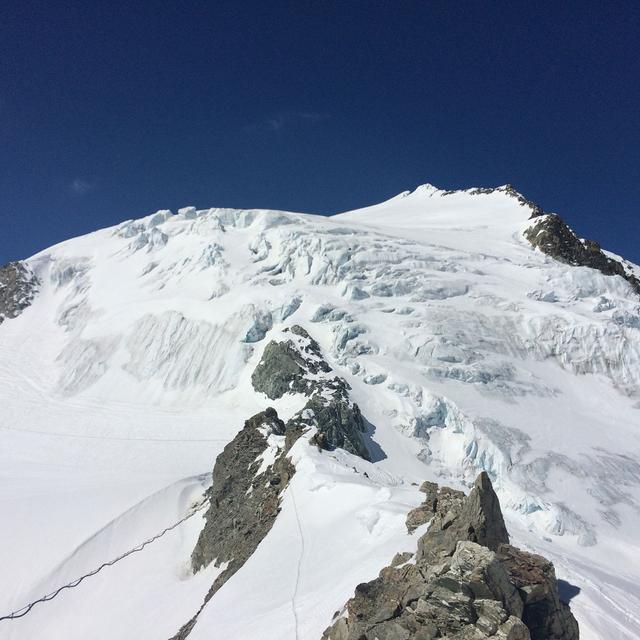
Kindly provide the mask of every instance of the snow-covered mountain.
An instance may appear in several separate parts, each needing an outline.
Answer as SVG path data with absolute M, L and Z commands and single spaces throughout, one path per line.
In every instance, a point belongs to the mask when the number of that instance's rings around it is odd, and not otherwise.
M 203 608 L 188 638 L 318 640 L 359 583 L 372 579 L 399 552 L 416 551 L 417 535 L 406 532 L 405 516 L 424 499 L 417 487 L 426 479 L 467 491 L 482 470 L 493 480 L 513 542 L 552 560 L 585 639 L 640 638 L 640 268 L 575 236 L 558 217 L 545 214 L 510 187 L 449 192 L 425 185 L 377 205 L 330 217 L 276 211 L 223 209 L 164 211 L 61 243 L 0 272 L 0 498 L 0 617 L 98 568 L 194 514 L 138 551 L 13 620 L 0 621 L 0 639 L 169 639 L 198 611 L 208 590 L 229 565 L 208 564 L 194 574 L 191 556 L 204 525 L 203 493 L 210 485 L 213 462 L 249 418 L 272 406 L 284 422 L 301 415 L 309 398 L 297 387 L 269 395 L 253 377 L 268 344 L 290 339 L 292 326 L 303 328 L 312 364 L 305 372 L 318 384 L 335 373 L 350 389 L 348 399 L 360 408 L 367 455 L 357 455 L 359 444 L 341 443 L 331 452 L 310 445 L 314 424 L 286 451 L 296 471 L 281 494 L 281 509 L 264 538 Z M 282 443 L 276 429 L 260 462 L 260 473 L 276 460 Z

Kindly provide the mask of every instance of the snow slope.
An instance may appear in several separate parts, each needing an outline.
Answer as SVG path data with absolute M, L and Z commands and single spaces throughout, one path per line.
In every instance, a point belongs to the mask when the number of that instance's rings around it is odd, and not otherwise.
M 407 536 L 404 515 L 422 499 L 414 483 L 430 479 L 464 488 L 482 468 L 493 478 L 514 542 L 552 558 L 568 593 L 584 639 L 640 637 L 640 548 L 640 301 L 625 281 L 582 267 L 568 267 L 532 249 L 523 237 L 531 210 L 507 189 L 447 192 L 425 185 L 378 205 L 331 217 L 260 210 L 182 209 L 175 215 L 165 211 L 62 243 L 27 260 L 43 284 L 31 307 L 0 326 L 0 510 L 0 615 L 9 613 L 149 539 L 183 517 L 200 499 L 216 456 L 249 416 L 272 404 L 285 419 L 303 406 L 305 398 L 290 396 L 274 402 L 253 391 L 249 377 L 269 339 L 295 321 L 318 341 L 327 360 L 349 383 L 382 453 L 371 464 L 342 451 L 320 454 L 302 438 L 292 450 L 297 469 L 274 527 L 247 563 L 204 608 L 190 638 L 317 639 L 358 582 L 372 578 L 399 551 L 412 549 L 421 531 Z M 16 620 L 0 622 L 1 639 L 168 638 L 195 613 L 219 568 L 189 575 L 188 560 L 203 522 L 199 513 L 156 541 Z

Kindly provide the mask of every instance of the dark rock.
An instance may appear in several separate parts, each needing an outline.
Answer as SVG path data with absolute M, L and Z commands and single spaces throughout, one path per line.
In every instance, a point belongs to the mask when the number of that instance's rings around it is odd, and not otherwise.
M 500 545 L 509 543 L 509 536 L 503 518 L 498 498 L 487 473 L 482 471 L 476 479 L 474 487 L 464 502 L 457 525 L 459 538 L 473 541 L 495 551 Z
M 26 308 L 31 304 L 40 284 L 38 280 L 26 263 L 17 261 L 0 267 L 0 325 L 6 319 L 15 318 Z
M 300 393 L 310 397 L 304 408 L 291 421 L 318 430 L 310 441 L 324 451 L 342 448 L 367 460 L 371 459 L 363 438 L 366 429 L 359 407 L 349 399 L 349 386 L 345 380 L 333 374 L 332 369 L 323 358 L 319 345 L 301 326 L 294 325 L 287 331 L 293 336 L 285 342 L 272 341 L 265 348 L 262 358 L 252 375 L 252 383 L 255 390 L 264 393 L 271 399 L 281 398 L 285 393 Z
M 428 530 L 418 541 L 417 559 L 422 563 L 427 564 L 437 563 L 442 555 L 451 555 L 459 538 L 454 530 L 449 531 L 460 513 L 465 497 L 464 493 L 447 487 L 441 487 L 435 499 L 435 508 L 434 515 Z
M 417 528 L 426 523 L 432 518 L 434 512 L 432 508 L 428 505 L 423 504 L 415 508 L 408 513 L 406 520 L 407 531 L 412 534 Z
M 597 242 L 580 239 L 557 214 L 540 214 L 533 216 L 535 221 L 524 233 L 525 238 L 535 247 L 560 262 L 574 266 L 583 266 L 593 268 L 608 276 L 618 275 L 625 279 L 632 287 L 636 293 L 640 294 L 640 280 L 625 269 L 621 262 L 607 256 Z
M 510 546 L 499 503 L 488 476 L 484 473 L 479 475 L 469 496 L 445 487 L 439 489 L 431 482 L 420 486 L 426 497 L 423 509 L 434 514 L 429 529 L 420 539 L 415 563 L 384 568 L 376 580 L 356 586 L 354 597 L 346 603 L 346 616 L 339 617 L 324 633 L 323 640 L 362 640 L 377 639 L 427 640 L 444 637 L 459 640 L 482 640 L 488 638 L 499 640 L 578 640 L 577 624 L 568 608 L 559 601 L 553 565 L 539 556 L 533 556 Z
M 190 558 L 194 573 L 214 561 L 216 567 L 228 562 L 227 567 L 218 575 L 208 593 L 201 608 L 190 621 L 189 620 L 171 640 L 184 640 L 189 634 L 203 606 L 224 584 L 235 573 L 242 567 L 271 529 L 280 510 L 281 495 L 296 470 L 287 455 L 302 433 L 301 427 L 291 421 L 285 425 L 273 408 L 269 408 L 246 421 L 243 428 L 218 456 L 213 469 L 213 483 L 209 493 L 209 507 L 205 515 L 205 524 Z M 263 456 L 269 448 L 276 448 L 272 463 L 263 469 Z
M 287 393 L 302 393 L 310 396 L 317 387 L 316 381 L 311 379 L 321 372 L 326 373 L 330 372 L 331 368 L 322 357 L 319 346 L 302 327 L 295 325 L 289 331 L 296 337 L 284 342 L 271 341 L 265 348 L 260 362 L 252 374 L 252 385 L 256 391 L 264 393 L 272 400 L 280 398 Z
M 509 545 L 501 545 L 498 550 L 498 558 L 508 571 L 511 581 L 519 590 L 524 605 L 523 620 L 529 629 L 532 640 L 554 640 L 559 639 L 578 640 L 578 626 L 567 605 L 559 600 L 558 587 L 553 564 L 542 556 L 526 552 Z
M 216 566 L 226 562 L 231 563 L 225 572 L 227 578 L 244 563 L 271 528 L 279 510 L 280 494 L 295 471 L 286 455 L 289 451 L 285 443 L 286 427 L 272 407 L 246 421 L 244 427 L 224 449 L 217 459 L 213 471 L 213 483 L 210 492 L 210 506 L 205 515 L 205 524 L 192 555 L 192 567 L 195 572 L 215 560 Z M 268 437 L 273 436 L 280 437 L 279 449 L 274 463 L 261 473 L 262 456 L 269 446 Z
M 321 449 L 330 450 L 337 448 L 342 448 L 367 460 L 371 459 L 362 435 L 365 431 L 364 421 L 358 405 L 349 400 L 346 386 L 339 386 L 330 391 L 330 396 L 318 393 L 311 398 L 300 413 L 292 419 L 303 422 L 306 426 L 317 428 L 317 432 L 310 441 L 315 444 Z

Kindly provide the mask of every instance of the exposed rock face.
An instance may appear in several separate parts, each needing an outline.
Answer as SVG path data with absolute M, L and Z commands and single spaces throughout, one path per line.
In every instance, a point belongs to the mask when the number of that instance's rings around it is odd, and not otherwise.
M 518 550 L 510 545 L 497 497 L 486 474 L 481 473 L 468 497 L 461 492 L 444 487 L 437 490 L 433 483 L 426 483 L 420 488 L 427 494 L 422 508 L 431 512 L 431 526 L 420 539 L 415 563 L 386 567 L 375 580 L 357 586 L 354 597 L 346 604 L 347 617 L 341 616 L 324 633 L 323 640 L 428 640 L 439 638 L 462 640 L 481 640 L 485 638 L 504 640 L 578 640 L 578 626 L 568 607 L 559 601 L 553 565 L 543 558 Z
M 341 381 L 340 385 L 330 391 L 329 396 L 317 393 L 309 400 L 299 415 L 301 422 L 307 426 L 316 427 L 317 432 L 310 441 L 321 449 L 332 450 L 336 448 L 342 448 L 369 461 L 370 455 L 362 436 L 366 428 L 358 405 L 350 401 L 345 381 Z
M 406 525 L 409 533 L 413 533 L 415 529 L 431 520 L 436 511 L 436 503 L 438 495 L 438 484 L 426 481 L 420 486 L 419 490 L 425 494 L 425 499 L 423 503 L 409 512 L 406 519 Z
M 271 529 L 280 510 L 280 499 L 296 469 L 286 455 L 302 433 L 301 426 L 293 421 L 286 424 L 278 416 L 274 409 L 269 408 L 246 421 L 244 427 L 224 449 L 216 460 L 213 472 L 213 483 L 209 494 L 210 505 L 205 515 L 206 522 L 192 554 L 192 568 L 195 572 L 213 562 L 218 566 L 228 563 L 225 569 L 219 574 L 205 598 L 204 605 L 236 571 L 240 569 Z M 199 612 L 184 626 L 173 639 L 182 640 L 188 636 L 197 619 Z
M 272 399 L 280 398 L 286 393 L 302 393 L 310 398 L 304 408 L 294 419 L 307 427 L 316 428 L 317 432 L 311 442 L 322 449 L 342 448 L 367 460 L 371 458 L 362 436 L 365 431 L 365 425 L 359 407 L 349 399 L 349 387 L 345 380 L 333 374 L 332 369 L 323 358 L 318 343 L 302 328 L 294 324 L 289 331 L 291 338 L 285 342 L 272 341 L 265 348 L 262 359 L 252 375 L 252 383 L 256 391 L 262 392 Z
M 296 426 L 290 423 L 289 432 L 274 409 L 270 408 L 246 421 L 244 427 L 218 457 L 213 470 L 213 483 L 210 492 L 210 506 L 205 515 L 206 522 L 192 555 L 192 567 L 195 572 L 215 561 L 217 566 L 228 561 L 225 579 L 229 577 L 244 563 L 271 528 L 279 510 L 280 495 L 295 471 L 286 454 L 301 432 Z
M 502 545 L 498 551 L 498 558 L 507 570 L 511 582 L 518 588 L 524 607 L 522 619 L 528 627 L 532 640 L 543 640 L 547 638 L 578 638 L 578 626 L 567 605 L 559 600 L 554 568 L 552 563 L 542 556 L 525 552 L 509 545 Z
M 531 216 L 535 221 L 524 233 L 525 238 L 535 247 L 559 261 L 574 266 L 584 266 L 596 269 L 605 275 L 619 275 L 629 282 L 636 293 L 640 294 L 640 280 L 631 273 L 627 271 L 620 262 L 607 256 L 597 242 L 580 239 L 557 214 L 535 214 Z
M 363 440 L 364 422 L 358 406 L 350 401 L 347 382 L 331 374 L 331 368 L 322 357 L 319 346 L 304 329 L 296 325 L 290 328 L 291 339 L 284 342 L 271 342 L 266 347 L 261 361 L 252 377 L 252 385 L 273 400 L 291 392 L 309 395 L 308 404 L 285 424 L 271 407 L 246 421 L 243 428 L 218 456 L 213 471 L 213 482 L 209 494 L 210 505 L 205 515 L 205 524 L 190 559 L 194 573 L 214 561 L 216 566 L 227 565 L 213 583 L 200 610 L 179 631 L 171 640 L 185 640 L 192 629 L 204 604 L 244 565 L 271 529 L 280 510 L 281 495 L 295 472 L 295 468 L 287 456 L 292 446 L 307 429 L 316 428 L 312 442 L 322 449 L 343 448 L 368 460 L 369 453 Z
M 252 374 L 252 384 L 255 390 L 264 393 L 272 400 L 280 398 L 287 393 L 301 393 L 309 396 L 320 385 L 309 376 L 315 376 L 321 372 L 326 374 L 332 370 L 322 357 L 319 345 L 309 335 L 303 328 L 295 325 L 289 330 L 293 338 L 285 342 L 272 341 L 265 347 L 261 361 Z
M 6 319 L 15 318 L 26 308 L 31 304 L 40 284 L 37 278 L 25 263 L 16 261 L 0 267 L 0 324 Z

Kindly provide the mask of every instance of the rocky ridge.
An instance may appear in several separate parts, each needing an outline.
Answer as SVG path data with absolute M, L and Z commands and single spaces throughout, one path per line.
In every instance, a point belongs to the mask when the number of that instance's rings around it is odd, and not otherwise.
M 217 567 L 225 565 L 224 569 L 217 577 L 207 594 L 200 610 L 180 630 L 171 640 L 182 640 L 188 636 L 205 604 L 245 563 L 271 529 L 280 510 L 280 499 L 296 469 L 287 456 L 291 448 L 303 432 L 301 426 L 293 420 L 285 425 L 272 407 L 247 419 L 243 428 L 216 459 L 212 476 L 213 484 L 208 493 L 209 507 L 205 514 L 205 525 L 192 552 L 191 561 L 192 570 L 196 572 L 214 562 Z
M 602 249 L 598 242 L 580 238 L 564 221 L 558 214 L 545 212 L 541 206 L 527 198 L 510 184 L 494 188 L 476 188 L 466 191 L 471 195 L 485 195 L 497 192 L 503 193 L 515 199 L 522 205 L 531 210 L 530 219 L 535 221 L 524 232 L 524 236 L 533 247 L 561 262 L 573 266 L 586 266 L 597 270 L 606 275 L 619 275 L 629 282 L 636 293 L 640 294 L 640 280 L 634 274 L 627 270 L 621 262 L 607 255 Z M 460 192 L 455 190 L 442 192 L 444 196 Z
M 424 483 L 421 488 L 426 494 L 421 513 L 430 515 L 431 523 L 426 533 L 419 539 L 415 562 L 405 562 L 406 556 L 397 558 L 374 580 L 357 586 L 354 595 L 323 635 L 323 640 L 431 640 L 437 638 L 476 640 L 491 638 L 498 640 L 577 640 L 579 636 L 577 624 L 567 605 L 560 601 L 553 565 L 543 557 L 520 550 L 510 545 L 499 502 L 487 474 L 482 472 L 468 496 L 447 487 L 438 488 L 434 483 Z
M 594 241 L 579 238 L 571 228 L 556 214 L 534 210 L 531 217 L 535 222 L 524 231 L 524 236 L 535 248 L 563 263 L 573 266 L 585 266 L 595 269 L 608 276 L 620 276 L 628 282 L 636 293 L 640 295 L 640 280 L 632 273 L 626 269 L 622 263 L 606 255 L 599 244 Z
M 0 267 L 0 324 L 6 319 L 16 318 L 26 308 L 31 304 L 40 284 L 38 279 L 24 262 L 14 261 Z
M 183 640 L 189 635 L 203 607 L 233 574 L 242 567 L 271 529 L 280 510 L 281 497 L 296 469 L 287 455 L 304 432 L 316 430 L 309 442 L 321 449 L 343 448 L 368 460 L 370 456 L 362 437 L 365 427 L 359 408 L 349 398 L 347 384 L 342 378 L 329 374 L 333 371 L 322 357 L 319 346 L 302 327 L 295 325 L 284 331 L 292 337 L 284 342 L 271 341 L 265 348 L 263 356 L 251 378 L 255 389 L 264 393 L 271 399 L 281 398 L 285 393 L 300 393 L 309 397 L 307 404 L 285 424 L 272 407 L 247 419 L 243 428 L 224 449 L 215 462 L 209 494 L 209 507 L 205 514 L 205 524 L 191 556 L 191 571 L 196 572 L 212 563 L 224 569 L 215 580 L 198 612 L 179 631 L 171 640 Z
M 528 199 L 511 184 L 507 184 L 497 187 L 478 187 L 465 190 L 471 195 L 486 195 L 498 192 L 499 193 L 503 193 L 517 200 L 522 205 L 528 207 L 532 210 L 532 217 L 544 214 L 543 209 L 536 203 Z M 460 190 L 447 190 L 442 192 L 442 196 L 446 196 L 460 193 Z

